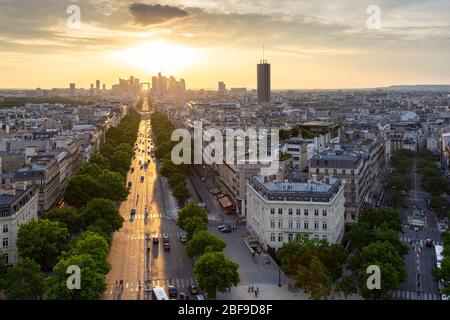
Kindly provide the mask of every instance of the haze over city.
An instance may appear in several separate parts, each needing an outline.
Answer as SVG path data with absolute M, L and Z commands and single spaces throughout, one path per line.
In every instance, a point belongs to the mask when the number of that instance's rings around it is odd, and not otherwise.
M 405 84 L 450 84 L 450 44 L 448 40 L 450 33 L 449 19 L 450 3 L 444 0 L 430 1 L 379 1 L 375 4 L 380 8 L 380 29 L 369 29 L 366 24 L 370 14 L 366 11 L 373 1 L 293 1 L 289 0 L 245 1 L 180 0 L 164 1 L 112 0 L 94 1 L 90 0 L 72 1 L 47 0 L 37 1 L 16 1 L 0 0 L 0 88 L 66 87 L 68 83 L 75 82 L 81 87 L 88 87 L 93 79 L 101 78 L 110 87 L 120 75 L 133 75 L 147 81 L 158 71 L 187 79 L 189 88 L 215 88 L 217 81 L 226 81 L 230 86 L 256 88 L 255 64 L 262 58 L 262 47 L 265 46 L 265 57 L 272 65 L 272 89 L 351 88 L 363 88 Z M 69 29 L 66 22 L 71 15 L 65 11 L 74 3 L 80 7 L 81 19 L 80 29 Z

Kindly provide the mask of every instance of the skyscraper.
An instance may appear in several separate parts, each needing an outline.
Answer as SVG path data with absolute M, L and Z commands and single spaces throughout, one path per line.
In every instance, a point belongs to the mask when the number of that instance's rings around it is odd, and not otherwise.
M 70 95 L 71 96 L 75 96 L 75 91 L 76 87 L 75 83 L 70 83 L 69 89 Z
M 224 82 L 218 82 L 218 92 L 221 96 L 222 95 L 226 93 L 226 86 Z
M 270 71 L 270 64 L 267 63 L 267 60 L 262 60 L 257 66 L 257 88 L 258 102 L 267 103 L 271 101 L 271 94 Z
M 99 92 L 100 90 L 100 80 L 96 80 L 96 91 Z

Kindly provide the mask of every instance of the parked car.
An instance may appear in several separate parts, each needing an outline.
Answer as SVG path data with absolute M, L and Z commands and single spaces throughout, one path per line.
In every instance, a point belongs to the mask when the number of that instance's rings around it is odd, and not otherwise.
M 433 247 L 433 240 L 431 239 L 426 239 L 425 242 L 426 247 Z
M 231 225 L 225 225 L 224 227 L 220 229 L 220 232 L 225 233 L 230 233 L 232 232 L 232 228 Z
M 169 237 L 167 233 L 165 233 L 162 235 L 163 241 L 164 242 L 169 242 Z
M 226 225 L 224 223 L 223 225 L 219 225 L 217 228 L 219 231 L 224 228 L 225 228 Z
M 141 178 L 141 182 L 144 182 L 144 176 L 141 176 L 140 180 Z
M 177 298 L 178 294 L 177 289 L 175 286 L 171 285 L 168 288 L 169 297 L 172 298 Z
M 155 235 L 157 234 L 153 235 L 153 242 L 154 244 L 158 244 L 159 243 L 159 239 L 157 235 Z
M 183 243 L 187 242 L 187 237 L 186 233 L 182 233 L 180 237 L 180 241 Z
M 206 298 L 203 294 L 199 294 L 195 296 L 195 300 L 206 300 Z
M 136 209 L 134 208 L 132 208 L 130 212 L 130 215 L 133 216 L 136 214 Z
M 199 293 L 198 287 L 194 284 L 189 284 L 188 288 L 189 292 L 193 295 L 195 295 Z

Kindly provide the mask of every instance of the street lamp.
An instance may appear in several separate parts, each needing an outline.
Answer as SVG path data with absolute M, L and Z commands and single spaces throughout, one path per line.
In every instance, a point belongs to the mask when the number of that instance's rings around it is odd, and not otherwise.
M 278 286 L 281 287 L 282 287 L 281 280 L 281 270 L 279 266 L 278 275 Z

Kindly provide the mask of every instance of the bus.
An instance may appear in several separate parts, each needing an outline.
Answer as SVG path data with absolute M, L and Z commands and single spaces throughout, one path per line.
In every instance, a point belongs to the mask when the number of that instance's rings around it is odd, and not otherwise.
M 170 300 L 164 289 L 160 287 L 154 287 L 152 291 L 152 300 Z

